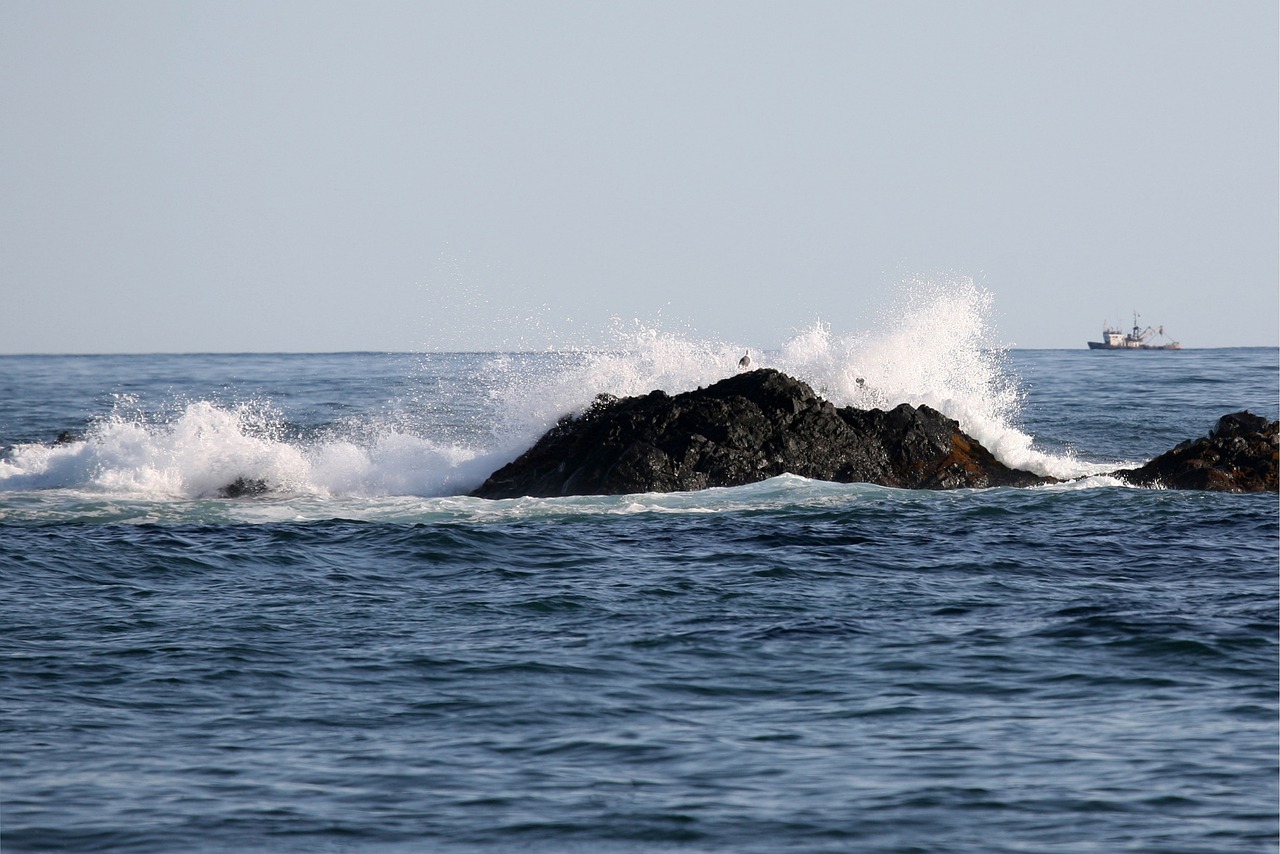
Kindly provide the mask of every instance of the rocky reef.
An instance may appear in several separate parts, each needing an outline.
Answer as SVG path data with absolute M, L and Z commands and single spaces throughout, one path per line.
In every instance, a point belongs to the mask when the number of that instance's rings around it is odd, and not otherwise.
M 1243 493 L 1260 492 L 1277 492 L 1280 488 L 1277 472 L 1279 423 L 1245 411 L 1224 415 L 1207 436 L 1184 442 L 1139 468 L 1115 472 L 1116 477 L 1136 486 Z
M 516 460 L 494 473 L 472 495 L 489 498 L 684 491 L 749 484 L 785 473 L 835 482 L 864 482 L 916 490 L 1037 485 L 1052 479 L 1006 466 L 961 429 L 957 422 L 926 406 L 901 405 L 889 411 L 838 408 L 818 396 L 808 384 L 768 368 L 741 373 L 704 388 L 672 396 L 660 391 L 633 398 L 599 397 L 583 415 L 563 420 Z
M 835 482 L 862 482 L 909 489 L 943 489 L 1041 485 L 1058 481 L 1002 464 L 953 420 L 926 406 L 900 405 L 890 411 L 837 408 L 803 382 L 770 368 L 741 373 L 704 388 L 672 396 L 658 390 L 644 396 L 620 399 L 602 394 L 581 416 L 565 418 L 516 460 L 493 473 L 472 495 L 485 498 L 542 497 L 684 491 L 749 484 L 785 473 Z M 1209 436 L 1185 442 L 1141 467 L 1111 473 L 1115 478 L 1142 487 L 1240 492 L 1277 492 L 1277 424 L 1246 411 L 1223 416 Z

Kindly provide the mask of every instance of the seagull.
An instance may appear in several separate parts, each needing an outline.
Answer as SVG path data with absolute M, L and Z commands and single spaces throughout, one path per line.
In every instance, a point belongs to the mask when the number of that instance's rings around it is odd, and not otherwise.
M 750 366 L 752 361 L 749 354 L 749 349 L 744 356 L 740 359 L 738 364 L 740 369 L 746 369 Z

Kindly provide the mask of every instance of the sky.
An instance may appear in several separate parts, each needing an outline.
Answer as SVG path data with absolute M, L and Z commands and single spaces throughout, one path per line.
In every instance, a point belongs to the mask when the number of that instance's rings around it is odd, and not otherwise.
M 1110 323 L 1160 325 L 1186 347 L 1280 346 L 1280 10 L 1274 0 L 987 1 L 681 2 L 432 2 L 4 0 L 0 23 L 0 353 L 289 352 L 547 349 L 605 344 L 614 319 L 768 350 L 820 319 L 839 335 L 873 329 L 881 308 L 916 281 L 974 281 L 991 293 L 999 343 L 1026 348 L 1082 348 Z

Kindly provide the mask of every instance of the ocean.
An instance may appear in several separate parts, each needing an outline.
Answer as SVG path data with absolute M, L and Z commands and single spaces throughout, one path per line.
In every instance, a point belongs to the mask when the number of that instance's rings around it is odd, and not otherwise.
M 1276 852 L 1279 795 L 1278 497 L 1131 489 L 1105 476 L 1209 431 L 1219 416 L 1242 409 L 1277 418 L 1280 369 L 1275 348 L 1112 353 L 989 347 L 979 318 L 913 333 L 835 334 L 819 324 L 752 358 L 802 378 L 839 405 L 931 404 L 952 416 L 1007 463 L 1075 481 L 1051 487 L 927 493 L 781 477 L 746 487 L 680 494 L 483 501 L 465 493 L 594 394 L 689 390 L 735 371 L 740 348 L 636 326 L 609 349 L 527 353 L 0 356 L 0 851 L 10 852 L 1223 852 Z M 260 496 L 219 497 L 237 477 L 266 487 Z

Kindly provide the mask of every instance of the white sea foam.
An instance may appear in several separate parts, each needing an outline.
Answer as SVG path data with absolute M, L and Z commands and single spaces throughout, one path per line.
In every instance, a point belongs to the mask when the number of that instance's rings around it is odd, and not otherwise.
M 169 420 L 157 424 L 135 413 L 117 412 L 93 425 L 83 439 L 52 445 L 29 444 L 16 446 L 0 465 L 0 489 L 69 488 L 134 496 L 189 498 L 212 497 L 237 480 L 263 483 L 271 492 L 301 495 L 442 495 L 475 485 L 489 470 L 493 462 L 474 449 L 441 443 L 391 427 L 364 431 L 361 445 L 349 439 L 290 441 L 281 438 L 280 420 L 260 407 L 247 404 L 229 409 L 203 400 L 190 404 Z
M 754 367 L 774 367 L 804 380 L 838 406 L 889 408 L 901 403 L 926 404 L 951 417 L 1008 465 L 1062 478 L 1098 474 L 1107 467 L 1037 450 L 1031 437 L 1016 426 L 1022 397 L 1005 349 L 994 336 L 992 295 L 969 279 L 909 282 L 872 331 L 839 334 L 818 320 L 774 350 L 664 330 L 636 322 L 615 322 L 608 350 L 493 356 L 484 366 L 493 430 L 461 441 L 454 436 L 426 435 L 409 419 L 365 421 L 316 439 L 286 438 L 281 414 L 260 400 L 227 407 L 208 401 L 188 402 L 163 417 L 142 411 L 135 400 L 121 397 L 112 415 L 93 424 L 82 439 L 54 445 L 19 445 L 0 461 L 0 490 L 66 488 L 118 495 L 193 498 L 214 496 L 234 481 L 261 482 L 274 493 L 321 497 L 445 496 L 465 493 L 528 446 L 561 417 L 584 410 L 598 394 L 637 395 L 658 389 L 674 394 L 709 385 L 737 371 L 739 357 L 750 346 Z
M 930 406 L 950 417 L 1007 465 L 1065 479 L 1102 472 L 1107 466 L 1035 449 L 1033 437 L 1017 427 L 1023 397 L 1008 358 L 1008 347 L 996 338 L 993 320 L 993 296 L 968 277 L 938 280 L 919 279 L 904 284 L 898 299 L 883 311 L 875 331 L 836 334 L 821 320 L 791 336 L 778 350 L 766 351 L 748 343 L 707 340 L 653 328 L 637 322 L 613 325 L 614 346 L 606 352 L 583 354 L 579 362 L 545 378 L 514 377 L 501 396 L 517 446 L 524 447 L 563 414 L 583 411 L 596 394 L 635 395 L 658 389 L 674 394 L 710 384 L 733 373 L 744 350 L 751 349 L 754 367 L 773 367 L 800 378 L 838 406 L 889 408 L 902 403 Z

